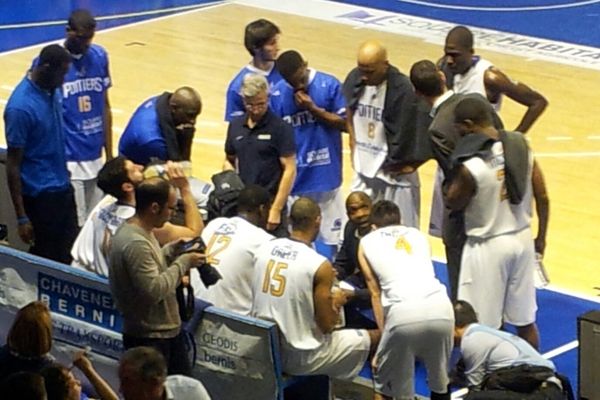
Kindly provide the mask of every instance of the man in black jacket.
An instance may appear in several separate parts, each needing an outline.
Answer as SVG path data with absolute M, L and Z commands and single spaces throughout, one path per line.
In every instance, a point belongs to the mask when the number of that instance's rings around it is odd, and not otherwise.
M 403 225 L 419 228 L 420 186 L 416 168 L 431 156 L 427 138 L 419 134 L 420 128 L 426 129 L 430 121 L 428 114 L 420 105 L 408 78 L 388 62 L 387 52 L 381 43 L 371 40 L 360 45 L 357 58 L 357 67 L 350 72 L 344 83 L 343 91 L 347 102 L 348 128 L 355 177 L 351 189 L 363 191 L 375 201 L 383 199 L 393 201 L 400 207 Z

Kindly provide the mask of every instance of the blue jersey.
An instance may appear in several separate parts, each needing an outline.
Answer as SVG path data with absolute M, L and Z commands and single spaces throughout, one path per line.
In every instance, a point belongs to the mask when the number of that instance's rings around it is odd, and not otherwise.
M 294 98 L 294 89 L 283 79 L 274 88 L 271 100 L 272 111 L 294 127 L 297 153 L 297 175 L 292 191 L 292 195 L 330 191 L 340 187 L 342 180 L 342 140 L 340 131 L 316 119 L 310 111 L 297 107 Z M 317 106 L 329 112 L 345 116 L 345 101 L 342 94 L 340 83 L 334 76 L 312 70 L 310 70 L 307 92 Z
M 119 154 L 123 155 L 132 161 L 137 164 L 145 165 L 149 163 L 152 156 L 161 160 L 167 160 L 168 156 L 166 142 L 161 132 L 156 105 L 159 95 L 145 101 L 135 112 L 131 118 L 120 139 L 119 144 Z
M 245 108 L 243 102 L 243 98 L 240 93 L 244 77 L 249 73 L 253 73 L 265 76 L 270 85 L 271 89 L 276 84 L 283 79 L 278 71 L 274 66 L 268 73 L 258 69 L 250 65 L 247 65 L 238 73 L 230 83 L 226 95 L 226 105 L 225 120 L 229 122 L 234 118 L 245 114 Z
M 20 168 L 23 195 L 36 196 L 43 192 L 53 192 L 65 190 L 70 186 L 69 175 L 66 165 L 61 97 L 61 92 L 57 89 L 51 93 L 39 87 L 26 76 L 17 86 L 11 95 L 6 105 L 4 115 L 6 141 L 9 147 L 23 149 L 23 156 Z
M 65 132 L 66 156 L 68 161 L 91 161 L 100 158 L 102 149 L 105 143 L 104 126 L 105 96 L 108 89 L 111 85 L 108 57 L 106 52 L 101 46 L 92 44 L 85 54 L 79 56 L 72 56 L 71 63 L 62 85 L 64 126 Z M 33 61 L 33 66 L 37 65 L 37 58 Z

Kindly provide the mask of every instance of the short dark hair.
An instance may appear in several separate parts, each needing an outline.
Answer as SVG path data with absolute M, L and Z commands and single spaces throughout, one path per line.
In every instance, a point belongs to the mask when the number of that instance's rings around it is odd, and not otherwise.
M 168 181 L 160 177 L 153 177 L 144 180 L 135 188 L 136 214 L 147 210 L 153 203 L 157 203 L 161 208 L 167 206 L 171 186 Z
M 52 69 L 60 68 L 63 64 L 71 62 L 71 57 L 67 50 L 63 46 L 56 44 L 52 44 L 47 46 L 46 46 L 41 50 L 38 61 L 38 66 L 42 66 L 47 65 Z
M 155 383 L 164 380 L 167 375 L 167 365 L 162 353 L 151 347 L 143 346 L 128 349 L 122 356 L 118 367 L 123 368 L 124 364 L 137 373 L 139 378 L 144 382 Z
M 470 119 L 474 124 L 486 126 L 489 125 L 493 125 L 492 111 L 489 102 L 481 96 L 475 97 L 468 96 L 461 100 L 456 106 L 454 112 L 454 118 L 456 123 L 460 123 Z
M 477 314 L 471 304 L 462 300 L 458 300 L 454 303 L 453 310 L 454 308 L 455 326 L 458 328 L 462 328 L 470 324 L 478 322 Z
M 290 223 L 293 230 L 303 231 L 309 229 L 314 223 L 321 213 L 319 206 L 315 201 L 307 197 L 300 197 L 292 205 L 289 218 L 290 218 Z
M 447 35 L 446 40 L 451 37 L 453 37 L 458 45 L 463 49 L 472 50 L 474 45 L 474 41 L 472 32 L 465 26 L 460 25 L 453 28 L 449 31 Z
M 415 88 L 415 90 L 426 96 L 439 96 L 443 94 L 444 85 L 439 74 L 439 70 L 431 60 L 422 60 L 413 64 L 410 71 L 410 78 L 411 82 Z
M 248 24 L 245 29 L 244 44 L 249 53 L 254 57 L 255 49 L 263 47 L 267 42 L 277 35 L 281 33 L 280 28 L 270 21 L 261 18 Z
M 394 203 L 390 201 L 386 200 L 382 200 L 375 203 L 372 208 L 369 218 L 369 223 L 375 225 L 379 228 L 388 226 L 393 225 L 400 225 L 401 217 L 399 207 Z
M 72 12 L 69 17 L 68 22 L 68 27 L 73 30 L 83 29 L 86 30 L 95 30 L 96 26 L 96 22 L 94 18 L 91 13 L 87 10 L 83 9 L 77 9 Z
M 288 50 L 280 55 L 277 59 L 275 63 L 276 68 L 285 80 L 287 81 L 303 66 L 304 62 L 303 58 L 297 51 L 293 50 Z
M 44 379 L 40 374 L 31 372 L 21 371 L 9 375 L 0 382 L 0 393 L 2 393 L 4 399 L 13 400 L 43 400 L 47 399 Z
M 68 377 L 69 370 L 64 366 L 57 363 L 52 363 L 41 370 L 40 374 L 43 376 L 48 400 L 63 400 L 68 398 L 69 386 L 69 375 Z
M 122 188 L 123 183 L 131 182 L 130 181 L 125 165 L 127 158 L 123 156 L 119 156 L 106 162 L 99 172 L 97 178 L 97 186 L 106 194 L 113 196 L 118 199 L 121 199 L 126 195 Z
M 254 212 L 258 210 L 260 206 L 268 206 L 272 201 L 270 193 L 264 188 L 258 185 L 251 184 L 246 186 L 245 188 L 240 191 L 239 196 L 237 200 L 237 208 L 238 212 Z

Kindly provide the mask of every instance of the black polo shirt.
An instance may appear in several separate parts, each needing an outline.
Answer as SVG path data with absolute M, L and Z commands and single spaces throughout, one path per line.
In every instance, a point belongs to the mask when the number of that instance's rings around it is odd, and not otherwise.
M 277 193 L 283 170 L 279 158 L 295 155 L 296 148 L 293 128 L 280 118 L 268 110 L 261 120 L 251 129 L 247 123 L 247 115 L 234 118 L 229 124 L 225 146 L 225 151 L 228 156 L 236 156 L 238 163 L 239 174 L 244 184 L 256 184 L 267 189 L 273 196 Z

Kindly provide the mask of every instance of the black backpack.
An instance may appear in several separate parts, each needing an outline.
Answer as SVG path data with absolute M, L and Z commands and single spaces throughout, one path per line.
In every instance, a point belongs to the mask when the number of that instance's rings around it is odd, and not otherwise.
M 207 206 L 208 216 L 209 221 L 218 217 L 234 217 L 237 213 L 237 200 L 242 189 L 244 189 L 244 185 L 237 173 L 231 170 L 227 170 L 213 175 L 211 179 L 214 185 L 214 190 L 210 193 Z

